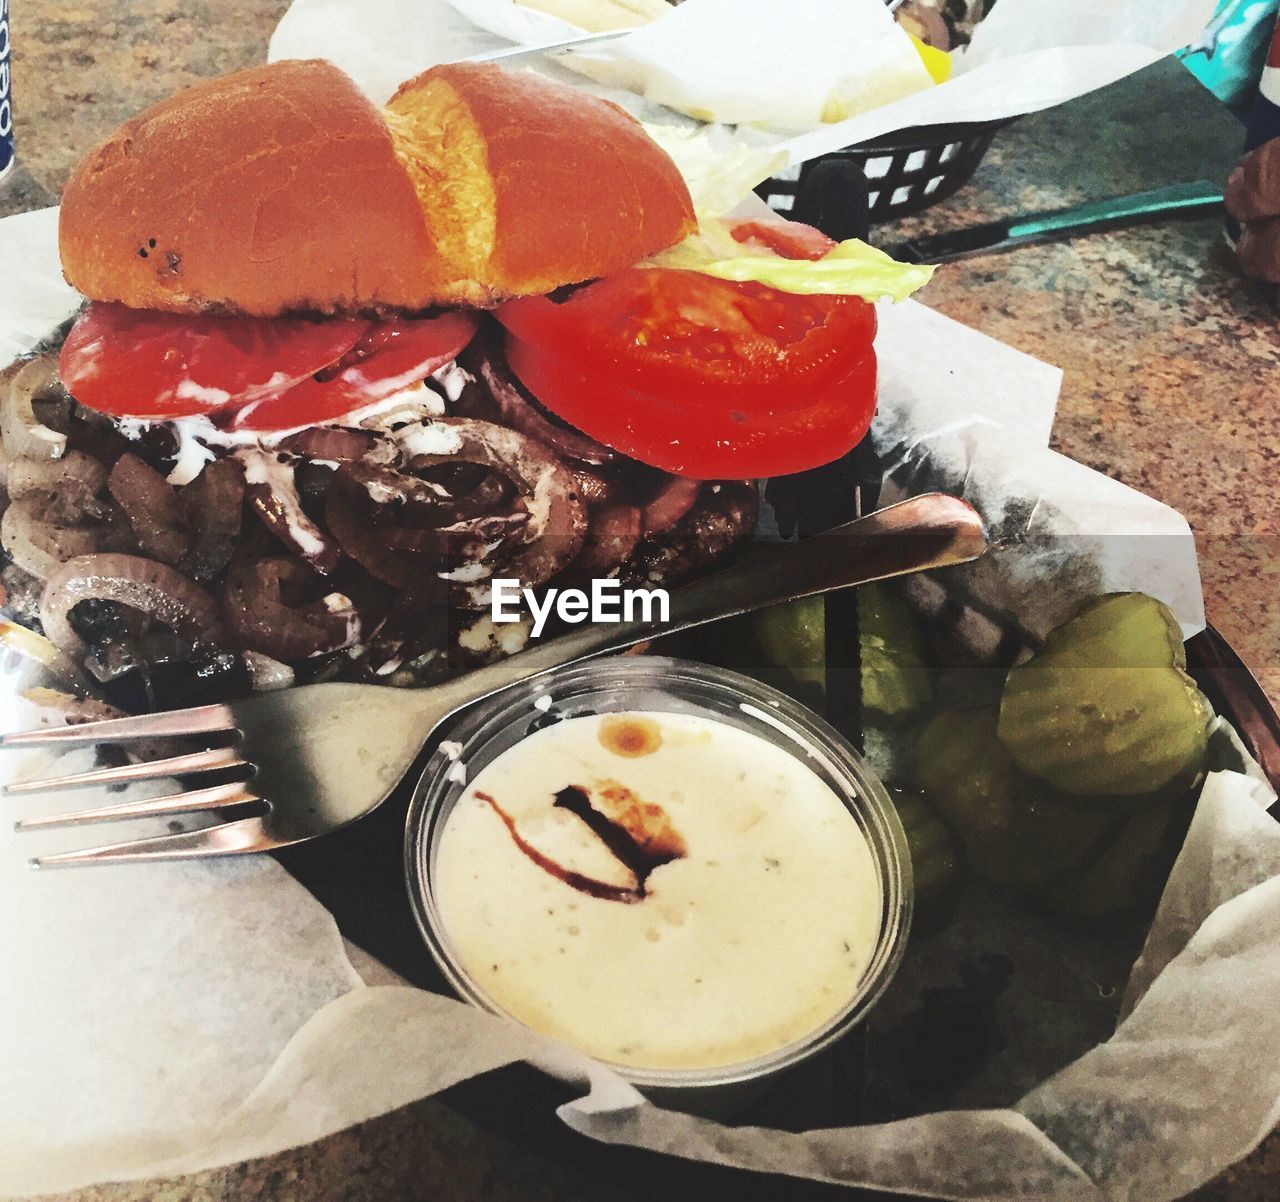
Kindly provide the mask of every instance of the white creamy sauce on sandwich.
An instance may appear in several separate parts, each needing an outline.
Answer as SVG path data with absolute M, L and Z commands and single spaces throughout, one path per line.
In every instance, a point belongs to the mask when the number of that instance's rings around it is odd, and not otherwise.
M 359 614 L 352 600 L 340 591 L 325 595 L 321 602 L 329 613 L 343 617 L 346 623 L 345 643 L 350 646 L 357 642 L 360 632 L 360 619 Z M 316 651 L 313 655 L 323 655 L 325 651 Z
M 505 656 L 514 655 L 525 647 L 530 636 L 531 621 L 525 618 L 513 623 L 496 624 L 487 613 L 470 626 L 459 632 L 457 642 L 462 649 L 480 655 L 485 655 L 500 652 Z
M 458 365 L 456 361 L 448 364 L 434 372 L 431 377 L 441 388 L 449 402 L 456 403 L 461 397 L 466 386 L 475 381 L 475 376 Z
M 457 583 L 470 584 L 487 579 L 490 573 L 488 565 L 481 559 L 450 570 L 437 573 L 440 579 Z
M 530 530 L 541 532 L 546 526 L 548 522 L 555 481 L 554 473 L 548 470 L 538 478 L 533 494 L 527 501 L 530 517 Z
M 446 456 L 456 454 L 463 448 L 463 437 L 457 429 L 440 422 L 428 422 L 405 427 L 397 432 L 397 441 L 410 456 Z
M 170 484 L 183 487 L 198 477 L 205 464 L 217 457 L 217 453 L 255 448 L 273 448 L 289 436 L 314 427 L 337 426 L 386 433 L 403 424 L 445 415 L 445 402 L 439 393 L 419 380 L 385 398 L 337 418 L 275 431 L 219 428 L 205 413 L 158 421 L 132 418 L 116 418 L 116 426 L 127 439 L 136 440 L 148 429 L 158 426 L 170 430 L 178 443 L 174 466 L 167 478 Z
M 444 415 L 445 405 L 439 394 L 420 381 L 366 407 L 324 424 L 346 426 L 385 433 L 401 424 Z
M 810 1035 L 845 1008 L 859 987 L 880 933 L 882 893 L 871 849 L 844 801 L 800 759 L 755 734 L 701 715 L 639 712 L 566 719 L 524 738 L 477 772 L 445 822 L 432 872 L 445 936 L 469 976 L 497 1005 L 531 1027 L 614 1063 L 643 1068 L 708 1068 L 746 1062 Z
M 247 485 L 265 485 L 278 497 L 296 495 L 292 463 L 281 463 L 279 455 L 260 448 L 251 448 L 237 452 L 237 457 L 243 465 Z M 299 506 L 282 508 L 291 535 L 299 549 L 308 555 L 317 555 L 323 552 L 325 544 L 314 526 Z M 326 604 L 331 612 L 337 612 L 329 602 L 330 598 L 326 598 Z M 342 596 L 348 608 L 352 603 Z

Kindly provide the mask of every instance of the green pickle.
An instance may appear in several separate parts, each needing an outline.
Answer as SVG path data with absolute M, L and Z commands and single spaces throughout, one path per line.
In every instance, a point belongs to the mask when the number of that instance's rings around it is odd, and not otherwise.
M 919 710 L 930 700 L 932 693 L 923 638 L 912 610 L 888 588 L 872 584 L 857 590 L 863 706 L 874 713 L 897 721 Z M 804 698 L 825 687 L 825 599 L 819 596 L 762 610 L 751 619 L 754 641 L 769 680 Z
M 781 677 L 797 685 L 821 689 L 825 686 L 825 609 L 823 596 L 815 596 L 782 605 L 776 605 L 757 612 L 750 620 L 757 648 L 765 666 Z
M 1149 596 L 1132 593 L 1107 595 L 1089 602 L 1071 619 L 1050 633 L 1041 649 L 1030 661 L 1010 671 L 1000 709 L 998 736 L 1019 768 L 1071 798 L 1105 798 L 1146 802 L 1187 789 L 1203 769 L 1212 710 L 1187 673 L 1180 629 L 1167 607 Z
M 1044 890 L 1040 898 L 1048 908 L 1062 916 L 1087 922 L 1129 914 L 1150 908 L 1159 895 L 1172 864 L 1174 850 L 1166 837 L 1174 817 L 1186 807 L 1172 803 L 1141 810 L 1129 818 L 1113 840 L 1100 849 L 1096 857 L 1078 873 L 1056 881 Z
M 1024 892 L 1037 890 L 1061 876 L 1081 867 L 1115 824 L 1116 818 L 1054 803 L 1020 772 L 998 737 L 996 710 L 957 708 L 940 710 L 924 729 L 917 748 L 916 781 L 960 839 L 968 861 L 975 874 L 995 884 Z
M 925 642 L 915 616 L 905 602 L 883 585 L 871 584 L 860 589 L 857 595 L 861 662 L 861 684 L 864 707 L 888 718 L 903 718 L 921 709 L 931 699 L 932 689 L 926 658 Z
M 914 886 L 915 922 L 921 929 L 936 926 L 948 913 L 963 884 L 963 864 L 957 839 L 949 827 L 941 821 L 923 797 L 890 787 L 889 792 L 905 832 L 911 859 Z

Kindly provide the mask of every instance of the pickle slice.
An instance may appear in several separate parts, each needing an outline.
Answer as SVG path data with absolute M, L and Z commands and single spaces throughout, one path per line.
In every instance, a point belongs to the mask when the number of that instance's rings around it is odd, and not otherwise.
M 924 730 L 917 748 L 916 779 L 936 808 L 958 835 L 974 872 L 988 881 L 1022 891 L 1034 890 L 1082 865 L 1118 820 L 1112 817 L 1046 801 L 1037 785 L 1022 775 L 997 736 L 997 712 L 993 709 L 953 709 L 939 711 Z
M 963 865 L 956 837 L 948 826 L 942 822 L 922 796 L 891 788 L 889 792 L 905 831 L 912 864 L 915 906 L 914 924 L 922 930 L 934 926 L 946 915 L 959 892 L 963 879 Z
M 926 705 L 932 694 L 924 640 L 911 609 L 887 588 L 868 584 L 857 591 L 863 703 L 866 709 L 892 719 L 902 719 Z M 765 609 L 754 616 L 752 627 L 757 648 L 772 681 L 781 681 L 786 688 L 824 689 L 826 684 L 825 649 L 826 635 L 824 598 L 819 596 Z
M 1167 786 L 1188 786 L 1203 766 L 1212 711 L 1186 671 L 1180 628 L 1166 606 L 1146 595 L 1130 593 L 1107 595 L 1088 602 L 1073 618 L 1050 633 L 1040 651 L 1027 663 L 1010 670 L 1000 710 L 999 736 L 1019 768 L 1073 797 L 1153 795 Z
M 796 684 L 823 688 L 825 684 L 825 609 L 823 596 L 816 596 L 764 609 L 753 616 L 752 628 L 759 651 L 766 666 Z
M 1185 824 L 1185 808 L 1174 803 L 1139 811 L 1128 820 L 1113 841 L 1100 848 L 1095 858 L 1079 872 L 1051 884 L 1041 896 L 1049 908 L 1060 915 L 1088 922 L 1125 915 L 1137 916 L 1142 910 L 1151 908 L 1166 881 L 1175 854 L 1168 840 L 1172 820 L 1181 813 Z
M 861 687 L 864 707 L 889 718 L 902 718 L 922 708 L 932 697 L 932 687 L 926 663 L 925 643 L 914 613 L 894 592 L 882 585 L 872 584 L 861 588 L 857 593 L 861 662 Z

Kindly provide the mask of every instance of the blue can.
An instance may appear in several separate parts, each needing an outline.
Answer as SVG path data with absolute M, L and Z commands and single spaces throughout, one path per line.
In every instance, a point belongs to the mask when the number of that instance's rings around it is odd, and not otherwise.
M 14 159 L 12 84 L 9 0 L 0 0 L 0 178 L 4 177 L 13 165 Z

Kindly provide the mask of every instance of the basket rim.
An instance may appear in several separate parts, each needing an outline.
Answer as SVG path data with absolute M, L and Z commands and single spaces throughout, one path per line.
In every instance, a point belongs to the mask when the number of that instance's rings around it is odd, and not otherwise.
M 913 127 L 886 134 L 830 152 L 831 155 L 860 154 L 871 152 L 890 154 L 933 148 L 943 143 L 964 142 L 987 136 L 991 136 L 1018 120 L 1019 115 L 985 121 L 946 123 Z

